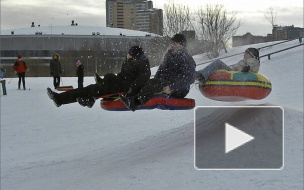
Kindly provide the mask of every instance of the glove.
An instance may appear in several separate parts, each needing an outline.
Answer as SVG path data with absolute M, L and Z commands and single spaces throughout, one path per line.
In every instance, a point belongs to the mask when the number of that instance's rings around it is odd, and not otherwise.
M 163 88 L 163 92 L 166 94 L 171 94 L 172 92 L 170 86 L 166 86 L 164 87 Z
M 249 72 L 250 68 L 250 66 L 248 64 L 246 67 L 245 65 L 241 71 L 242 72 Z
M 132 88 L 130 88 L 126 94 L 126 96 L 134 96 L 135 95 L 133 91 L 132 92 Z

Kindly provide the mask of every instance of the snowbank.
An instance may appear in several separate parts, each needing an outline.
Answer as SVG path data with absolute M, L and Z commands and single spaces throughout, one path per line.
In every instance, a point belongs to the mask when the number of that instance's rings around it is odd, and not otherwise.
M 269 77 L 273 85 L 273 91 L 266 99 L 258 101 L 247 101 L 235 103 L 218 102 L 207 99 L 201 95 L 194 84 L 188 96 L 195 99 L 197 106 L 269 105 L 276 105 L 283 106 L 285 113 L 285 165 L 283 170 L 277 171 L 197 171 L 194 167 L 194 110 L 180 111 L 168 111 L 154 110 L 130 112 L 108 112 L 101 109 L 98 100 L 92 109 L 82 107 L 77 104 L 68 105 L 57 108 L 49 99 L 46 93 L 46 87 L 52 87 L 52 78 L 26 78 L 26 86 L 31 90 L 23 91 L 17 90 L 17 81 L 15 77 L 7 87 L 8 96 L 1 95 L 1 189 L 29 189 L 33 190 L 48 189 L 155 189 L 253 189 L 303 189 L 303 47 L 300 47 L 272 56 L 271 60 L 262 59 L 260 73 Z M 211 128 L 200 131 L 205 138 L 200 138 L 200 143 L 207 144 L 223 130 L 220 128 Z M 284 44 L 261 50 L 261 55 L 295 44 L 296 40 Z M 245 127 L 246 120 L 237 118 L 233 113 L 221 113 L 224 117 L 229 117 Z M 77 78 L 63 78 L 64 85 L 70 85 L 77 86 Z M 228 53 L 233 54 L 243 52 L 248 46 L 230 49 Z M 239 56 L 223 60 L 231 65 L 243 57 Z M 274 129 L 271 124 L 265 135 L 270 136 L 275 136 Z M 194 57 L 197 63 L 205 61 L 204 55 Z M 85 85 L 95 82 L 93 77 L 86 77 Z M 255 113 L 255 117 L 271 117 L 267 114 Z M 215 114 L 208 118 L 215 120 L 219 117 Z M 250 129 L 256 133 L 260 133 L 261 129 Z M 258 44 L 253 47 L 260 47 L 269 44 Z M 197 66 L 198 71 L 206 65 Z M 203 116 L 200 123 L 205 124 Z

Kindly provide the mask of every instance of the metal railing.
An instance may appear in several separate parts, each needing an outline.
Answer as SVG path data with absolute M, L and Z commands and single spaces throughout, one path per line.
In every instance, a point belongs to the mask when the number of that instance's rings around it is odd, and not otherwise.
M 244 52 L 240 52 L 242 53 L 239 53 L 228 56 L 218 58 L 206 61 L 202 63 L 198 63 L 197 66 L 212 62 L 213 61 L 217 59 L 223 59 L 239 55 L 244 54 Z M 281 41 L 281 42 L 269 45 L 258 48 L 256 49 L 260 50 L 265 48 L 274 46 L 280 44 L 285 43 L 293 40 L 283 40 L 285 41 Z M 264 55 L 259 58 L 264 57 L 267 55 Z
M 288 50 L 294 48 L 304 45 L 303 43 L 301 44 L 287 48 L 274 52 L 267 54 L 266 54 L 262 56 L 260 56 L 260 58 L 268 56 L 269 61 L 270 60 L 270 56 L 273 54 L 280 53 L 280 52 Z
M 264 49 L 264 48 L 271 47 L 279 44 L 285 43 L 293 40 L 284 40 L 285 41 L 279 42 L 279 43 L 271 44 L 271 45 L 263 46 L 263 47 L 257 48 L 258 50 Z M 294 39 L 293 39 L 294 40 Z

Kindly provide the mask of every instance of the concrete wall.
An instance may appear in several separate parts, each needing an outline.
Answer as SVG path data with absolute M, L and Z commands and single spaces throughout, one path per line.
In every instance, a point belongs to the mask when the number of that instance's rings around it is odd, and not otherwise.
M 49 63 L 53 53 L 58 53 L 60 54 L 62 66 L 64 70 L 63 76 L 76 76 L 76 68 L 75 64 L 79 59 L 85 67 L 85 76 L 92 76 L 95 71 L 102 75 L 111 72 L 116 73 L 120 71 L 121 64 L 125 59 L 128 49 L 135 45 L 139 45 L 143 47 L 149 60 L 151 66 L 159 65 L 169 47 L 170 39 L 161 37 L 137 37 L 115 36 L 93 36 L 43 35 L 13 36 L 15 35 L 5 36 L 0 36 L 1 44 L 1 58 L 0 63 L 7 71 L 4 77 L 9 77 L 13 76 L 12 67 L 17 58 L 18 54 L 22 55 L 24 61 L 30 66 L 30 71 L 26 76 L 38 76 L 42 77 L 49 76 Z
M 267 42 L 272 40 L 271 36 L 255 36 L 249 33 L 244 34 L 246 35 L 240 36 L 233 36 L 232 39 L 232 47 L 242 46 L 247 45 L 261 43 Z

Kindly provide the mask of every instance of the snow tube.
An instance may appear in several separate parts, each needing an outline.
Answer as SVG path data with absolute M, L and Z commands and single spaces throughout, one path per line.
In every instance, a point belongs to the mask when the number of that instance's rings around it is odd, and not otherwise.
M 169 98 L 168 96 L 161 94 L 153 96 L 153 97 L 147 102 L 143 105 L 137 108 L 136 110 L 149 109 L 154 109 L 156 108 L 164 110 L 184 110 L 193 109 L 195 106 L 195 101 L 194 99 L 182 98 Z M 129 111 L 129 110 L 119 99 L 117 100 L 111 100 L 103 99 L 100 104 L 103 109 L 110 111 Z
M 263 99 L 269 95 L 272 89 L 272 85 L 268 78 L 262 75 L 257 73 L 233 71 L 220 70 L 213 73 L 208 79 L 205 84 L 199 82 L 199 88 L 201 93 L 206 97 L 214 100 L 221 101 L 226 101 L 230 102 L 237 101 L 241 101 L 250 99 L 257 100 Z
M 68 91 L 73 89 L 73 86 L 59 86 L 61 87 L 57 87 L 56 90 L 59 91 Z

